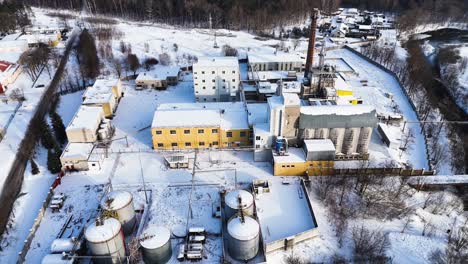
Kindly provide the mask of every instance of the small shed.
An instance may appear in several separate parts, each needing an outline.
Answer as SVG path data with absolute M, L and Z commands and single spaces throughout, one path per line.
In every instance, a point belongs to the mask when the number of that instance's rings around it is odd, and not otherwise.
M 335 147 L 333 143 L 330 139 L 314 139 L 310 140 L 304 140 L 304 143 L 303 147 L 306 154 L 306 160 L 311 161 L 330 161 L 335 159 L 335 151 L 336 153 Z
M 63 170 L 77 170 L 81 171 L 86 170 L 96 171 L 101 169 L 104 158 L 104 154 L 93 153 L 94 147 L 93 143 L 69 143 L 66 147 L 62 154 L 60 158 Z

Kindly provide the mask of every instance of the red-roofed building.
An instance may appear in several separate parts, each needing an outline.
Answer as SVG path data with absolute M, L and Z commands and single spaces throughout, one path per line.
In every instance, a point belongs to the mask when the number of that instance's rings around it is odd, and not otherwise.
M 17 64 L 12 63 L 4 61 L 0 61 L 0 93 L 4 93 L 6 90 L 8 85 L 14 82 L 21 72 L 21 67 Z

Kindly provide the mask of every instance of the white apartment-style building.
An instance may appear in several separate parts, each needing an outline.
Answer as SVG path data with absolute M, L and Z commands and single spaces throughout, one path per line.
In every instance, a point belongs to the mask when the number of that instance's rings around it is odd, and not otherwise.
M 240 72 L 239 63 L 237 57 L 202 57 L 193 66 L 194 89 L 195 97 L 197 102 L 223 102 L 232 101 L 236 98 L 240 83 Z

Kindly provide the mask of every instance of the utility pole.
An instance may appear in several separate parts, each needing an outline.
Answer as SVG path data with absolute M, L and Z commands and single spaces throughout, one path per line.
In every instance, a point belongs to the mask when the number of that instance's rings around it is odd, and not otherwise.
M 138 156 L 140 165 L 141 175 L 143 186 L 143 192 L 144 190 L 146 204 L 148 204 L 148 199 L 147 194 L 146 185 L 144 177 L 144 174 L 142 166 L 141 158 L 140 154 L 141 152 L 140 149 L 138 152 Z

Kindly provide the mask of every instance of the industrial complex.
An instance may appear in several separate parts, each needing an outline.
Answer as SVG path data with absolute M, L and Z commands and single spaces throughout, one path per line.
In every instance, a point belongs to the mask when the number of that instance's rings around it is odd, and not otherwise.
M 327 57 L 327 51 L 340 49 L 346 38 L 354 38 L 361 42 L 378 40 L 385 25 L 379 14 L 369 26 L 352 19 L 360 14 L 353 9 L 323 16 L 314 8 L 310 17 L 311 29 L 304 41 L 308 49 L 294 51 L 269 44 L 264 40 L 254 48 L 245 48 L 234 56 L 225 56 L 217 46 L 217 33 L 212 29 L 200 33 L 210 39 L 214 38 L 216 57 L 205 51 L 191 64 L 182 63 L 187 54 L 177 57 L 176 62 L 158 64 L 116 75 L 102 71 L 99 77 L 74 93 L 65 93 L 77 107 L 63 110 L 66 139 L 59 154 L 61 169 L 50 188 L 18 256 L 18 263 L 184 263 L 279 263 L 296 248 L 304 252 L 318 249 L 307 245 L 322 237 L 321 231 L 335 232 L 325 220 L 322 205 L 317 206 L 318 197 L 312 197 L 313 178 L 328 178 L 354 171 L 356 175 L 369 175 L 378 171 L 382 176 L 394 173 L 407 176 L 436 174 L 433 170 L 390 161 L 397 155 L 402 155 L 402 115 L 388 113 L 378 100 L 394 101 L 391 93 L 368 96 L 370 88 L 368 78 L 359 76 L 356 66 L 336 52 Z M 50 29 L 46 31 L 23 33 L 11 40 L 0 40 L 0 93 L 6 92 L 22 72 L 18 60 L 2 61 L 2 54 L 10 50 L 16 53 L 23 52 L 36 44 L 32 36 L 39 36 L 53 48 L 62 41 L 58 30 Z M 7 132 L 2 125 L 8 118 L 0 114 L 0 142 Z M 151 53 L 151 39 L 145 45 L 145 56 Z M 194 30 L 182 33 L 188 36 L 199 32 Z M 224 38 L 232 38 L 231 33 L 222 32 Z M 333 49 L 326 50 L 327 43 L 333 43 Z M 330 241 L 327 250 L 335 250 Z M 161 44 L 161 50 L 170 50 Z M 326 184 L 321 191 L 328 192 Z

